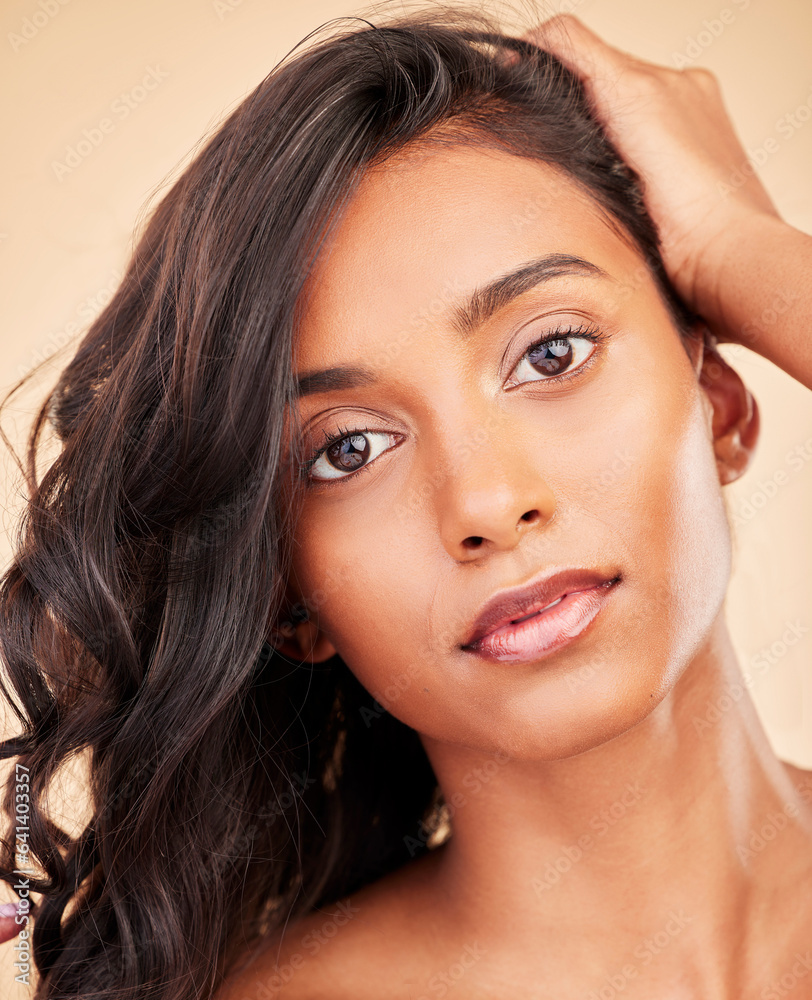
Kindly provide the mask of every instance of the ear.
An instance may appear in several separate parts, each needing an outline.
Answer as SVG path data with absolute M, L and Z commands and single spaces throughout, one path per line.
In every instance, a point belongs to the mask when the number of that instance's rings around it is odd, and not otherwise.
M 302 662 L 323 662 L 336 654 L 336 649 L 332 643 L 311 618 L 311 614 L 302 600 L 293 601 L 289 599 L 277 622 L 273 625 L 267 637 L 269 644 L 288 658 Z
M 725 485 L 738 479 L 747 469 L 753 456 L 759 433 L 760 420 L 757 402 L 743 382 L 739 374 L 727 363 L 718 350 L 716 341 L 711 332 L 702 323 L 686 345 L 698 378 L 712 409 L 711 431 L 720 483 Z

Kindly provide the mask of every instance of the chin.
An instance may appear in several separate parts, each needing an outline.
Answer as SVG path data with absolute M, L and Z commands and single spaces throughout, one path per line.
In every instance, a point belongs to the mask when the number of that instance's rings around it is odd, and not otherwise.
M 486 753 L 504 754 L 525 761 L 555 761 L 575 757 L 608 744 L 654 721 L 659 739 L 667 728 L 675 726 L 671 712 L 662 710 L 688 673 L 708 670 L 705 655 L 717 641 L 725 627 L 722 594 L 701 603 L 701 614 L 674 613 L 670 622 L 640 624 L 624 631 L 622 644 L 596 640 L 581 648 L 571 648 L 523 677 L 490 703 L 486 725 L 471 733 L 471 719 L 478 717 L 471 705 L 457 714 L 451 726 L 458 731 L 453 736 L 446 721 L 446 732 L 438 737 L 445 742 L 458 742 Z

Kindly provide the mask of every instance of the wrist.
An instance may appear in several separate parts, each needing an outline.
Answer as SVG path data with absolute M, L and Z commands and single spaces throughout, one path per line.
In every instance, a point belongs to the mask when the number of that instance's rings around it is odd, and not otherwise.
M 747 343 L 747 307 L 753 282 L 757 282 L 764 272 L 765 252 L 792 231 L 792 227 L 776 214 L 751 211 L 728 223 L 706 243 L 698 258 L 691 293 L 691 305 L 709 324 L 722 332 L 725 338 L 738 343 Z

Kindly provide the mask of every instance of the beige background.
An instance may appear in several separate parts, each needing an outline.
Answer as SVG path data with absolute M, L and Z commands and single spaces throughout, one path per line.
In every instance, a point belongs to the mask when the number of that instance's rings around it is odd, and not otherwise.
M 0 385 L 4 387 L 86 325 L 110 294 L 130 250 L 134 225 L 142 220 L 147 201 L 208 130 L 253 87 L 292 46 L 324 20 L 370 9 L 332 0 L 290 3 L 267 0 L 4 0 L 0 9 L 0 89 L 4 105 L 0 250 L 3 297 L 0 334 Z M 755 464 L 742 481 L 728 488 L 739 520 L 736 565 L 728 600 L 729 619 L 742 666 L 754 676 L 752 693 L 778 755 L 805 767 L 812 766 L 812 394 L 779 370 L 743 348 L 723 348 L 752 387 L 762 407 L 762 438 Z M 812 234 L 812 122 L 804 119 L 812 102 L 812 6 L 807 0 L 613 0 L 553 0 L 548 11 L 573 10 L 612 44 L 665 65 L 704 65 L 719 75 L 733 120 L 778 207 L 789 222 Z M 19 491 L 5 454 L 4 520 L 0 556 L 5 564 Z M 3 425 L 12 435 L 23 427 L 31 406 L 22 400 Z M 809 631 L 783 650 L 781 638 L 790 622 Z M 808 440 L 807 458 L 791 460 L 788 453 Z M 797 129 L 784 118 L 805 103 Z M 774 644 L 772 664 L 759 653 Z

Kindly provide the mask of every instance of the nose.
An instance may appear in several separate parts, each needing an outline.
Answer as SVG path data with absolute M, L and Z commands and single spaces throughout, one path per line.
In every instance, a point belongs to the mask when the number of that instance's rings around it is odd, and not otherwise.
M 490 552 L 515 548 L 527 533 L 537 531 L 553 518 L 556 508 L 556 498 L 543 472 L 543 440 L 537 425 L 530 427 L 520 419 L 491 413 L 486 420 L 457 422 L 443 445 L 438 486 L 435 495 L 441 536 L 445 550 L 459 562 L 471 562 Z

